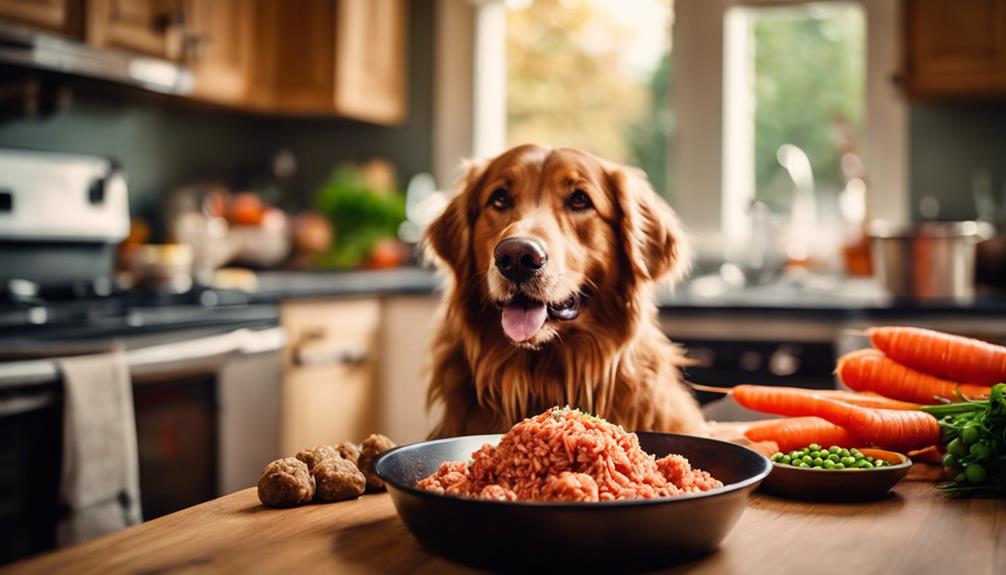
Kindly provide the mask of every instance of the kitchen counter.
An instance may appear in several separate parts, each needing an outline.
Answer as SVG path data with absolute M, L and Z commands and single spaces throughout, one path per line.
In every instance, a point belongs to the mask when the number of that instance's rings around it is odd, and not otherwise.
M 885 318 L 911 316 L 993 316 L 1006 317 L 1006 297 L 996 294 L 979 295 L 971 304 L 959 304 L 947 302 L 917 303 L 894 300 L 882 293 L 871 280 L 814 277 L 800 281 L 785 279 L 769 285 L 727 289 L 706 276 L 692 278 L 674 291 L 660 292 L 658 299 L 662 313 L 681 314 L 716 314 L 725 312 L 749 315 L 803 315 L 839 319 L 868 317 Z M 249 296 L 250 301 L 263 303 L 292 299 L 402 295 L 437 295 L 443 280 L 434 270 L 416 267 L 404 267 L 389 270 L 365 271 L 259 272 L 257 290 Z
M 287 272 L 283 271 L 263 272 L 256 274 L 258 285 L 256 291 L 251 295 L 252 301 L 263 302 L 305 298 L 392 295 L 432 294 L 441 286 L 441 279 L 432 270 L 416 267 L 403 267 L 386 270 L 358 271 L 329 271 Z
M 146 523 L 95 541 L 14 564 L 1 573 L 241 573 L 474 573 L 478 572 L 427 553 L 407 531 L 395 512 L 388 494 L 377 494 L 346 502 L 284 510 L 269 509 L 260 505 L 254 489 L 248 489 Z M 880 502 L 856 504 L 822 504 L 794 502 L 755 493 L 739 522 L 717 553 L 666 571 L 670 573 L 763 573 L 767 574 L 846 573 L 956 573 L 981 574 L 1006 573 L 1006 500 L 951 500 L 940 497 L 931 483 L 905 481 L 897 486 L 894 495 Z

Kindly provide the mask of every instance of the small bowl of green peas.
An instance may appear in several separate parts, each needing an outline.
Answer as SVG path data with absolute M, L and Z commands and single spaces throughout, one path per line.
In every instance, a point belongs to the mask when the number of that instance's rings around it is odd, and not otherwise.
M 839 446 L 822 446 L 818 444 L 810 444 L 804 448 L 772 454 L 773 470 L 761 486 L 765 492 L 782 497 L 816 501 L 860 501 L 880 499 L 887 496 L 893 486 L 906 475 L 913 463 L 907 456 L 895 452 L 870 448 L 850 448 Z

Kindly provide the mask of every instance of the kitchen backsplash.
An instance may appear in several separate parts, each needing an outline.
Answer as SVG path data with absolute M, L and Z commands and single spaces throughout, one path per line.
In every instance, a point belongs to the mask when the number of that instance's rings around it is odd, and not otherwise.
M 179 102 L 86 80 L 66 79 L 74 94 L 71 109 L 48 118 L 0 120 L 0 146 L 99 154 L 115 158 L 123 164 L 129 175 L 131 213 L 150 216 L 159 209 L 162 194 L 193 178 L 220 177 L 241 185 L 246 179 L 268 175 L 271 159 L 282 148 L 293 152 L 297 160 L 297 172 L 291 187 L 302 196 L 315 191 L 337 163 L 381 156 L 391 161 L 404 181 L 415 173 L 432 171 L 431 133 L 432 129 L 433 0 L 416 0 L 410 4 L 408 118 L 399 126 L 387 127 L 333 118 L 271 118 Z
M 976 103 L 972 104 L 943 104 L 913 105 L 910 111 L 910 143 L 909 152 L 912 216 L 916 219 L 926 219 L 920 211 L 920 201 L 929 196 L 939 201 L 939 215 L 934 219 L 945 220 L 973 219 L 976 215 L 972 185 L 974 175 L 977 171 L 986 170 L 990 176 L 993 193 L 1001 199 L 1006 181 L 1006 106 L 1001 103 Z

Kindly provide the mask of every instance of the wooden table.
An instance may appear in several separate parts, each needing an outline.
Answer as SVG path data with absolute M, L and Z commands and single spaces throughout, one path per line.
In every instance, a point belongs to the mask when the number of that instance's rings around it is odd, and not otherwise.
M 80 546 L 40 556 L 8 567 L 1 573 L 135 573 L 154 574 L 201 572 L 240 573 L 476 573 L 472 569 L 435 557 L 423 550 L 397 517 L 388 494 L 369 495 L 355 501 L 285 510 L 266 509 L 259 504 L 254 489 L 248 489 L 132 528 Z M 896 487 L 896 495 L 884 501 L 866 504 L 814 504 L 789 501 L 755 494 L 740 521 L 718 552 L 698 561 L 675 568 L 668 573 L 749 573 L 817 575 L 842 572 L 856 575 L 899 573 L 981 575 L 1006 573 L 1006 502 L 990 500 L 949 500 L 939 496 L 930 482 L 903 482 Z

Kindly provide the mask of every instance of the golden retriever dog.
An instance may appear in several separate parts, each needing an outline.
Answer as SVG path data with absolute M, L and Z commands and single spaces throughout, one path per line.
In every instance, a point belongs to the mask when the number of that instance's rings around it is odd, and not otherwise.
M 442 403 L 443 415 L 431 436 L 440 437 L 507 431 L 516 422 L 556 405 L 570 405 L 631 429 L 702 433 L 706 425 L 694 398 L 681 382 L 679 367 L 684 364 L 683 354 L 659 329 L 653 290 L 659 280 L 678 280 L 689 267 L 688 249 L 674 212 L 652 189 L 641 171 L 616 165 L 576 149 L 522 145 L 490 160 L 472 163 L 443 214 L 429 226 L 425 239 L 428 253 L 450 274 L 433 343 L 428 404 Z

